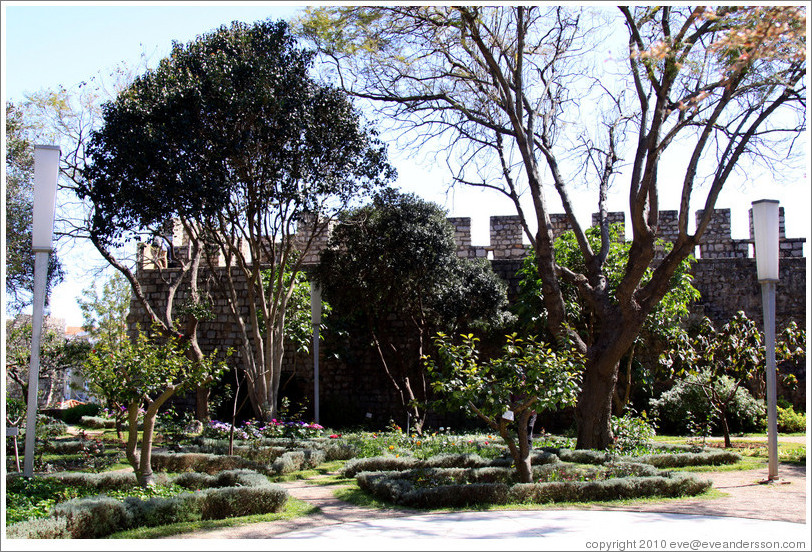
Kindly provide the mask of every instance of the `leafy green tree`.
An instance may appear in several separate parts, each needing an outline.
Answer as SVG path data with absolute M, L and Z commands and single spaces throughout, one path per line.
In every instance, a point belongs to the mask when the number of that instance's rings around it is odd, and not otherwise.
M 10 102 L 6 102 L 6 150 L 5 183 L 6 205 L 5 247 L 7 310 L 19 310 L 30 303 L 33 290 L 34 254 L 32 249 L 34 145 L 40 132 L 36 122 L 32 120 L 25 108 Z M 62 280 L 64 273 L 57 255 L 52 253 L 49 260 L 46 294 L 46 300 L 54 286 Z
M 528 423 L 532 413 L 558 409 L 574 405 L 578 393 L 582 359 L 579 353 L 565 346 L 555 351 L 549 345 L 531 338 L 522 339 L 513 334 L 507 337 L 501 356 L 488 360 L 481 359 L 477 344 L 479 340 L 470 334 L 463 335 L 459 344 L 454 343 L 447 335 L 440 333 L 435 339 L 436 355 L 423 358 L 432 382 L 432 388 L 441 395 L 442 404 L 447 408 L 462 408 L 477 416 L 501 436 L 509 448 L 521 482 L 532 483 L 532 471 L 528 433 Z
M 140 331 L 135 340 L 113 344 L 101 340 L 88 356 L 83 368 L 83 374 L 93 387 L 96 393 L 104 397 L 111 403 L 126 407 L 128 419 L 128 438 L 126 448 L 126 456 L 136 475 L 140 485 L 146 487 L 155 483 L 151 464 L 152 444 L 156 419 L 161 406 L 176 393 L 210 383 L 225 370 L 225 362 L 216 360 L 217 351 L 200 359 L 190 360 L 184 349 L 189 346 L 175 337 L 164 338 L 159 330 L 149 335 Z M 143 427 L 139 441 L 138 418 L 143 409 Z
M 333 231 L 328 248 L 322 253 L 319 275 L 325 296 L 335 310 L 336 315 L 352 321 L 360 331 L 370 336 L 383 368 L 417 431 L 421 431 L 425 413 L 420 404 L 426 402 L 428 386 L 421 360 L 430 344 L 429 337 L 438 331 L 456 332 L 473 325 L 499 322 L 506 302 L 505 287 L 487 263 L 461 259 L 457 256 L 452 227 L 440 207 L 415 196 L 388 190 L 375 195 L 370 204 L 345 214 Z
M 757 379 L 766 366 L 763 337 L 756 324 L 740 311 L 719 330 L 715 329 L 711 321 L 706 317 L 693 333 L 675 341 L 672 348 L 664 353 L 661 362 L 677 376 L 693 375 L 684 383 L 696 386 L 701 389 L 711 407 L 713 416 L 718 419 L 723 432 L 725 447 L 731 446 L 728 418 L 730 414 L 729 409 L 738 389 L 749 381 Z M 797 361 L 805 360 L 805 332 L 794 323 L 780 333 L 776 349 L 776 361 Z M 726 377 L 733 381 L 733 385 L 720 385 L 721 380 Z
M 53 393 L 64 377 L 64 372 L 79 365 L 87 351 L 86 343 L 69 340 L 57 330 L 45 323 L 41 336 L 40 365 L 40 379 L 48 383 L 41 385 L 39 391 L 46 404 L 51 402 Z M 32 332 L 32 324 L 29 316 L 21 316 L 6 322 L 6 379 L 14 384 L 8 389 L 15 394 L 19 392 L 21 400 L 27 404 Z
M 656 359 L 665 346 L 685 333 L 684 324 L 690 313 L 689 306 L 700 298 L 699 292 L 692 284 L 693 278 L 689 271 L 694 259 L 690 256 L 682 261 L 672 277 L 672 287 L 647 317 L 639 335 L 621 363 L 625 368 L 625 377 L 619 378 L 613 397 L 614 414 L 620 416 L 631 399 L 634 383 L 633 379 L 635 354 L 644 351 Z M 519 273 L 521 277 L 518 300 L 515 307 L 522 328 L 531 334 L 548 333 L 547 314 L 542 295 L 542 281 L 538 275 L 535 256 L 531 254 L 525 258 Z M 616 302 L 615 291 L 621 282 L 629 255 L 631 245 L 622 234 L 623 224 L 616 223 L 609 226 L 610 245 L 604 266 L 607 282 L 609 300 Z M 562 291 L 567 309 L 569 324 L 586 340 L 597 321 L 591 310 L 581 303 L 576 287 L 568 284 L 562 284 Z M 565 232 L 554 241 L 554 250 L 557 261 L 561 266 L 578 273 L 586 271 L 574 232 Z M 593 226 L 586 231 L 587 238 L 594 249 L 599 248 L 601 229 Z M 643 379 L 651 380 L 651 371 L 657 368 L 655 359 L 655 365 L 641 369 Z M 659 246 L 665 254 L 672 248 L 670 244 L 660 241 Z M 649 268 L 641 281 L 645 283 L 651 278 L 653 270 Z
M 84 319 L 83 327 L 87 333 L 91 342 L 97 347 L 103 346 L 110 349 L 128 345 L 127 318 L 130 308 L 132 293 L 131 286 L 125 277 L 119 272 L 115 270 L 110 278 L 103 283 L 101 293 L 94 286 L 83 290 L 82 297 L 77 300 Z M 108 406 L 115 416 L 117 436 L 122 439 L 123 425 L 127 417 L 126 406 L 115 402 L 108 398 Z
M 83 328 L 96 343 L 105 342 L 112 346 L 119 344 L 127 340 L 127 316 L 129 312 L 132 295 L 132 291 L 129 283 L 123 275 L 115 271 L 103 284 L 100 294 L 95 286 L 83 290 L 82 297 L 77 301 L 84 318 Z
M 620 6 L 617 11 L 565 6 L 408 6 L 342 6 L 311 9 L 297 27 L 318 47 L 330 69 L 323 71 L 350 93 L 373 101 L 383 116 L 415 147 L 430 147 L 447 158 L 456 182 L 497 191 L 513 202 L 535 254 L 549 330 L 558 339 L 566 335 L 585 357 L 582 391 L 575 411 L 579 448 L 607 448 L 614 442 L 611 427 L 612 400 L 620 362 L 636 341 L 647 317 L 671 288 L 674 273 L 702 240 L 720 192 L 747 162 L 778 173 L 786 158 L 799 151 L 796 139 L 806 129 L 805 7 Z M 613 291 L 607 284 L 607 257 L 610 246 L 608 200 L 623 178 L 633 240 L 620 282 Z M 556 259 L 549 193 L 559 199 L 577 241 L 584 271 L 569 270 Z M 662 186 L 678 187 L 678 230 L 672 250 L 657 261 Z M 593 247 L 576 215 L 571 191 L 583 185 L 595 191 L 601 234 L 600 247 Z M 586 340 L 571 324 L 563 285 L 573 285 L 594 323 Z M 693 205 L 704 208 L 694 230 L 689 230 Z M 677 173 L 666 164 L 676 158 Z
M 316 236 L 325 230 L 331 215 L 391 178 L 393 172 L 385 160 L 385 150 L 342 91 L 315 83 L 309 75 L 313 53 L 298 49 L 285 23 L 265 21 L 250 25 L 236 23 L 204 35 L 185 45 L 175 43 L 169 56 L 104 107 L 104 126 L 94 134 L 88 149 L 91 161 L 79 192 L 92 203 L 91 237 L 102 250 L 121 242 L 126 229 L 158 228 L 177 218 L 221 295 L 227 297 L 234 325 L 242 340 L 238 356 L 248 384 L 248 394 L 257 417 L 268 421 L 276 415 L 284 349 L 285 322 L 296 279 L 284 283 L 284 273 L 296 275 Z M 198 275 L 192 268 L 187 285 L 196 285 Z M 268 283 L 261 276 L 266 269 L 276 276 Z M 218 254 L 202 255 L 210 247 Z

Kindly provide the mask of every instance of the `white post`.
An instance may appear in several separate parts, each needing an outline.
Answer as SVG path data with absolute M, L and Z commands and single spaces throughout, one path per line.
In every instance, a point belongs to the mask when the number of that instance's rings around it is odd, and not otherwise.
M 313 346 L 312 350 L 313 354 L 314 370 L 314 420 L 316 424 L 320 423 L 319 381 L 319 336 L 321 313 L 321 289 L 315 281 L 311 281 L 311 321 L 313 333 Z
M 24 466 L 23 475 L 29 478 L 33 476 L 34 454 L 36 435 L 37 402 L 40 361 L 40 349 L 49 257 L 52 250 L 52 241 L 55 205 L 56 189 L 61 151 L 58 146 L 48 146 L 36 145 L 34 149 L 34 196 L 32 230 L 32 248 L 35 254 L 33 301 L 32 310 L 32 334 L 27 409 Z
M 767 390 L 768 433 L 768 481 L 778 480 L 777 404 L 775 348 L 775 298 L 776 284 L 779 279 L 779 202 L 775 200 L 760 200 L 752 203 L 755 254 L 757 267 L 757 278 L 762 287 L 762 296 L 764 319 L 765 345 L 765 375 Z

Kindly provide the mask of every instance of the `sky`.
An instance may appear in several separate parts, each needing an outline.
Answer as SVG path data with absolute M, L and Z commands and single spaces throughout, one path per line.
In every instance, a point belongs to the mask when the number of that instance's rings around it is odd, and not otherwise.
M 101 72 L 110 71 L 122 62 L 136 66 L 144 54 L 154 64 L 169 52 L 173 40 L 185 42 L 234 20 L 249 22 L 269 18 L 288 18 L 301 9 L 302 3 L 273 2 L 186 2 L 174 3 L 148 2 L 4 2 L 2 6 L 2 94 L 4 100 L 21 100 L 25 94 L 62 86 L 69 88 Z M 399 188 L 443 205 L 451 216 L 468 216 L 472 218 L 473 245 L 488 245 L 488 216 L 516 214 L 512 204 L 502 196 L 467 188 L 457 188 L 450 195 L 446 194 L 450 176 L 444 164 L 438 164 L 429 157 L 424 159 L 410 157 L 390 145 L 390 160 L 399 171 Z M 748 181 L 731 182 L 718 200 L 717 208 L 732 208 L 733 238 L 748 238 L 747 211 L 752 201 L 765 198 L 778 199 L 785 208 L 787 237 L 810 237 L 810 206 L 809 159 L 805 169 L 778 183 L 767 174 L 748 174 Z M 94 280 L 88 269 L 104 264 L 99 256 L 82 244 L 59 242 L 57 251 L 67 271 L 67 278 L 52 294 L 50 310 L 53 316 L 66 318 L 68 325 L 80 325 L 83 321 L 75 298 Z M 575 195 L 576 215 L 586 224 L 597 205 L 596 193 Z M 624 210 L 626 201 L 621 184 L 609 203 L 610 210 Z M 677 209 L 676 196 L 663 186 L 661 209 Z M 555 193 L 550 189 L 548 197 L 555 206 Z

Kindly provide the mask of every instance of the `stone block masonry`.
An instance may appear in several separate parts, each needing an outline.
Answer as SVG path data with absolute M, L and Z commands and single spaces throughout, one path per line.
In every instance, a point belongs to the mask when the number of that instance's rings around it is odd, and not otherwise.
M 708 316 L 717 326 L 726 323 L 739 309 L 762 326 L 760 287 L 756 279 L 752 229 L 748 237 L 739 239 L 731 236 L 731 213 L 729 209 L 716 209 L 696 253 L 697 261 L 693 266 L 694 284 L 703 296 L 692 312 L 697 316 Z M 348 424 L 370 422 L 384 426 L 390 417 L 403 427 L 406 422 L 393 389 L 374 354 L 359 345 L 352 354 L 352 360 L 340 361 L 326 353 L 320 360 L 320 382 L 323 422 Z M 496 273 L 507 282 L 509 299 L 515 301 L 519 280 L 516 274 L 530 248 L 524 241 L 523 231 L 518 216 L 492 216 L 490 220 L 490 244 L 473 245 L 471 235 L 471 218 L 457 217 L 448 219 L 454 228 L 458 256 L 465 258 L 489 258 Z M 779 330 L 792 320 L 804 327 L 806 319 L 806 260 L 804 256 L 805 238 L 787 238 L 784 229 L 784 213 L 781 207 L 780 219 L 781 278 L 777 288 L 776 309 Z M 214 296 L 215 319 L 200 324 L 200 344 L 204 351 L 234 349 L 239 356 L 239 335 L 232 323 L 227 300 Z M 153 259 L 158 257 L 148 244 L 141 247 L 138 277 L 151 299 L 159 303 L 165 295 L 167 269 L 156 271 Z M 291 395 L 308 396 L 312 406 L 312 359 L 289 348 L 286 354 L 286 370 L 282 381 L 292 378 L 298 390 Z M 657 235 L 666 242 L 676 240 L 678 233 L 678 212 L 660 211 Z M 304 257 L 308 269 L 314 266 L 327 242 L 327 234 L 319 233 L 313 237 L 314 249 Z M 555 237 L 570 229 L 566 215 L 553 214 L 550 218 Z M 134 300 L 128 319 L 132 328 L 135 323 L 147 324 L 146 312 Z M 189 242 L 176 227 L 173 233 L 175 255 L 182 255 Z M 609 221 L 625 224 L 624 213 L 609 213 Z M 306 220 L 302 227 L 303 236 L 311 230 Z M 332 345 L 324 343 L 320 351 L 329 351 Z M 293 243 L 302 243 L 302 236 L 296 235 Z M 232 357 L 231 364 L 237 364 L 238 359 Z M 186 292 L 181 289 L 179 300 Z M 697 221 L 702 212 L 696 212 Z

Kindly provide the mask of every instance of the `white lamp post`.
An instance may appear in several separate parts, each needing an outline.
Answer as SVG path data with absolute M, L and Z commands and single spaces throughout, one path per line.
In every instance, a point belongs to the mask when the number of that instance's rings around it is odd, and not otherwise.
M 34 189 L 32 243 L 32 248 L 35 254 L 34 279 L 32 314 L 32 334 L 27 403 L 27 418 L 25 444 L 24 468 L 23 475 L 30 478 L 33 474 L 39 372 L 40 364 L 40 348 L 49 257 L 52 250 L 52 243 L 57 182 L 61 149 L 57 146 L 35 145 L 34 154 Z
M 311 320 L 313 335 L 313 350 L 314 372 L 314 420 L 316 424 L 320 423 L 319 381 L 319 334 L 322 302 L 321 297 L 321 289 L 314 280 L 311 284 Z
M 778 478 L 777 411 L 775 348 L 775 300 L 776 284 L 779 279 L 779 202 L 775 200 L 760 200 L 752 203 L 753 222 L 757 276 L 762 288 L 762 296 L 766 354 L 766 375 L 768 418 L 768 482 Z

